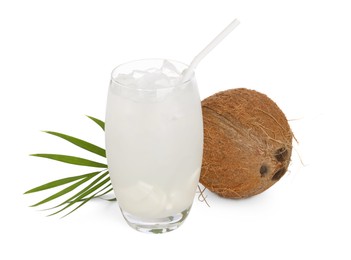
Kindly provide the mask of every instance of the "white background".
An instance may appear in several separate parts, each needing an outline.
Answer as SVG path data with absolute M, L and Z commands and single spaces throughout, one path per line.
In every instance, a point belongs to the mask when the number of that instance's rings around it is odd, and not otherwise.
M 1 223 L 0 259 L 239 259 L 350 259 L 351 207 L 350 132 L 350 95 L 348 91 L 351 85 L 351 21 L 349 1 L 276 0 L 252 1 L 219 0 L 213 1 L 178 0 L 118 1 L 76 1 L 0 0 L 0 97 Z M 116 203 L 99 200 L 87 204 L 67 218 L 45 217 L 47 213 L 28 207 L 46 194 L 23 195 L 24 191 L 51 180 L 87 172 L 85 168 L 28 156 L 32 153 L 64 153 L 79 156 L 88 155 L 70 144 L 39 131 L 54 130 L 82 138 L 103 146 L 104 142 L 103 132 L 83 115 L 87 114 L 103 119 L 110 72 L 117 65 L 129 60 L 152 57 L 170 58 L 187 63 L 236 16 L 241 22 L 240 26 L 198 66 L 196 73 L 202 98 L 229 88 L 246 87 L 265 93 L 275 101 L 285 113 L 298 140 L 288 173 L 274 186 L 262 194 L 246 200 L 226 200 L 207 192 L 210 208 L 196 199 L 189 218 L 179 230 L 163 235 L 147 235 L 132 230 L 123 220 Z

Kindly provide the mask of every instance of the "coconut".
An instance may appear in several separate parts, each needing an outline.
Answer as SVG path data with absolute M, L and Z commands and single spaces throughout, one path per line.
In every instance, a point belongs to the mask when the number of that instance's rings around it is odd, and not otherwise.
M 284 114 L 276 104 L 268 96 L 253 90 L 241 88 L 223 91 L 215 94 L 203 100 L 202 105 L 204 128 L 204 143 L 203 160 L 200 181 L 205 187 L 223 197 L 230 198 L 246 198 L 260 193 L 266 190 L 279 180 L 287 171 L 291 159 L 293 133 Z

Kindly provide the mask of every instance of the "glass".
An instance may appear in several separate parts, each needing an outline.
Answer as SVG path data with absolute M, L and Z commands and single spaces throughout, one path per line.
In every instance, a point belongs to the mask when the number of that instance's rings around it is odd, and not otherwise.
M 107 160 L 112 184 L 122 213 L 128 224 L 135 229 L 142 232 L 161 233 L 171 231 L 179 227 L 186 218 L 192 205 L 199 179 L 201 168 L 203 145 L 203 127 L 201 105 L 195 75 L 185 82 L 180 81 L 170 87 L 155 84 L 155 81 L 146 81 L 141 86 L 133 86 L 122 80 L 125 75 L 143 74 L 147 71 L 154 71 L 162 66 L 165 61 L 161 59 L 147 59 L 127 63 L 119 66 L 113 70 L 108 94 L 105 123 Z M 188 67 L 184 64 L 174 61 L 166 61 L 181 72 Z M 163 74 L 174 81 L 173 71 L 165 69 Z

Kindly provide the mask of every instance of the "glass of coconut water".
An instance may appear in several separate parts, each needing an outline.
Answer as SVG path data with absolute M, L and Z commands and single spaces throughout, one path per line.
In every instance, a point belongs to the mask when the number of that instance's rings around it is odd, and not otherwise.
M 161 233 L 173 230 L 180 226 L 187 216 L 192 205 L 198 182 L 201 168 L 203 144 L 203 125 L 200 99 L 194 73 L 184 81 L 183 73 L 189 66 L 179 62 L 159 59 L 145 59 L 122 64 L 113 70 L 108 94 L 105 129 L 106 133 L 106 147 L 108 166 L 113 187 L 122 213 L 128 224 L 137 230 L 144 232 Z

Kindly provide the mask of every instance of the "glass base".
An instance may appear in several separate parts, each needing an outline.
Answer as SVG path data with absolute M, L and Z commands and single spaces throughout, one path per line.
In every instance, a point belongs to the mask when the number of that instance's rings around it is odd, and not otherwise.
M 160 234 L 172 231 L 178 228 L 184 221 L 188 215 L 190 210 L 191 206 L 190 207 L 181 212 L 171 216 L 160 218 L 143 218 L 137 217 L 121 209 L 122 214 L 125 219 L 130 226 L 138 231 L 145 233 L 149 233 Z

